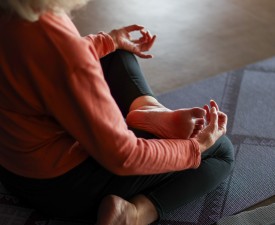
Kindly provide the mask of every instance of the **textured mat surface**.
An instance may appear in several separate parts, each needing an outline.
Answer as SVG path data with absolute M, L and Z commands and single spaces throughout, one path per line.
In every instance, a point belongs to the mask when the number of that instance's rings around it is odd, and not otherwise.
M 202 81 L 190 86 L 159 96 L 160 100 L 170 107 L 174 108 L 200 106 L 212 99 L 216 100 L 220 106 L 222 111 L 226 112 L 229 118 L 228 131 L 228 135 L 232 141 L 235 147 L 236 157 L 236 164 L 231 176 L 213 192 L 196 201 L 182 207 L 169 215 L 166 220 L 161 221 L 159 224 L 182 225 L 186 224 L 203 225 L 207 225 L 217 221 L 221 217 L 234 214 L 269 197 L 275 195 L 275 112 L 275 57 L 246 67 L 242 69 L 222 74 L 207 80 Z
M 170 108 L 178 108 L 200 106 L 206 103 L 211 99 L 215 99 L 220 106 L 221 109 L 229 115 L 228 134 L 234 144 L 236 153 L 236 164 L 232 173 L 216 190 L 189 204 L 183 206 L 177 210 L 171 213 L 164 219 L 157 224 L 162 225 L 208 225 L 218 221 L 221 217 L 232 215 L 265 199 L 275 195 L 275 91 L 275 57 L 267 60 L 251 65 L 239 70 L 221 74 L 217 76 L 194 84 L 159 96 L 160 101 Z M 83 225 L 88 223 L 82 222 L 67 222 L 59 220 L 51 220 L 44 217 L 32 209 L 26 208 L 19 203 L 16 198 L 8 194 L 0 184 L 0 225 Z
M 273 203 L 273 204 L 255 209 L 250 211 L 246 211 L 238 214 L 236 215 L 230 216 L 223 218 L 219 221 L 218 221 L 217 225 L 275 225 L 275 203 Z

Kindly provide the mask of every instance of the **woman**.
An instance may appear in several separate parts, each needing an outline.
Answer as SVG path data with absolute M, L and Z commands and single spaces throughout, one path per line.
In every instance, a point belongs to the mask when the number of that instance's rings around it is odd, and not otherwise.
M 7 188 L 21 199 L 46 215 L 71 219 L 78 218 L 97 219 L 97 225 L 126 224 L 137 225 L 148 224 L 162 217 L 167 213 L 186 203 L 191 201 L 212 190 L 229 174 L 233 164 L 233 148 L 231 142 L 225 137 L 227 121 L 227 117 L 214 101 L 210 101 L 210 108 L 206 105 L 202 108 L 181 109 L 173 111 L 166 108 L 158 102 L 146 82 L 133 53 L 142 58 L 151 58 L 152 55 L 144 53 L 152 47 L 156 37 L 152 35 L 141 26 L 135 25 L 113 30 L 109 33 L 100 32 L 96 35 L 81 36 L 67 15 L 72 10 L 83 5 L 88 1 L 66 0 L 9 0 L 1 2 L 0 41 L 1 45 L 0 58 L 1 65 L 0 82 L 0 165 L 1 181 Z M 139 31 L 142 37 L 132 41 L 130 34 L 133 31 Z

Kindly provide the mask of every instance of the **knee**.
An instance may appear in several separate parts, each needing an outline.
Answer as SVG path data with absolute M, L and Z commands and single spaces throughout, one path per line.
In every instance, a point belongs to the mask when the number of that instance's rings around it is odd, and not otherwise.
M 127 57 L 125 58 L 130 57 L 134 57 L 134 54 L 128 51 L 122 49 L 118 49 L 113 52 L 109 54 L 112 55 L 115 57 L 123 58 Z
M 235 157 L 235 153 L 234 155 L 235 150 L 233 145 L 230 139 L 226 136 L 223 136 L 218 140 L 219 144 L 219 148 L 217 152 L 217 156 L 219 159 L 224 161 L 229 165 L 230 169 L 232 169 L 234 165 Z
M 217 140 L 215 144 L 211 147 L 204 153 L 202 155 L 202 159 L 206 159 L 213 158 L 225 163 L 226 166 L 230 169 L 232 169 L 234 162 L 235 157 L 234 156 L 234 147 L 232 143 L 228 137 L 226 136 L 222 136 L 221 138 Z

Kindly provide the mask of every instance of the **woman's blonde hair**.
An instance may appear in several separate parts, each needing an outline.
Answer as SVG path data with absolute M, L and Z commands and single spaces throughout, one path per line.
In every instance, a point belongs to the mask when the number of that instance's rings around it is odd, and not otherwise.
M 24 19 L 28 20 L 29 21 L 34 21 L 38 20 L 39 16 L 43 13 L 47 11 L 56 12 L 54 13 L 66 12 L 68 15 L 73 10 L 77 9 L 85 5 L 89 0 L 0 0 L 0 9 L 4 11 L 5 12 L 14 12 L 16 13 Z

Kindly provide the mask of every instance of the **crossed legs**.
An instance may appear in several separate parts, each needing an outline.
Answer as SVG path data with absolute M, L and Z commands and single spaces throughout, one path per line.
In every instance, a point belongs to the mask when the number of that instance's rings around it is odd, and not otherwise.
M 149 224 L 174 209 L 212 190 L 227 176 L 233 165 L 233 148 L 231 142 L 225 137 L 223 137 L 205 153 L 200 167 L 196 170 L 191 170 L 176 172 L 167 177 L 164 182 L 154 183 L 127 200 L 119 196 L 110 194 L 103 199 L 99 208 L 97 225 L 133 224 L 138 225 Z M 113 96 L 120 108 L 129 126 L 149 132 L 160 138 L 187 138 L 195 136 L 203 127 L 205 112 L 201 108 L 182 109 L 171 111 L 158 102 L 147 84 L 135 58 L 132 54 L 122 51 L 118 51 L 106 57 L 102 61 L 103 70 Z M 174 196 L 174 193 L 181 192 L 181 196 Z M 185 130 L 178 129 L 185 126 Z
M 102 65 L 106 81 L 109 85 L 111 92 L 127 122 L 128 126 L 149 132 L 160 138 L 184 138 L 184 139 L 195 136 L 202 128 L 204 123 L 203 118 L 205 114 L 204 110 L 200 108 L 193 108 L 174 110 L 174 111 L 167 108 L 158 102 L 146 81 L 136 59 L 133 54 L 120 50 L 107 56 L 101 60 Z M 185 126 L 185 129 L 180 129 Z
M 51 179 L 34 179 L 22 177 L 9 172 L 0 166 L 1 182 L 12 192 L 28 204 L 33 206 L 46 215 L 53 217 L 72 219 L 73 218 L 87 218 L 96 219 L 94 214 L 98 208 L 97 225 L 137 225 L 148 224 L 163 216 L 173 210 L 211 191 L 224 180 L 232 168 L 234 159 L 232 143 L 224 136 L 202 155 L 202 161 L 199 168 L 170 173 L 142 176 L 116 176 L 105 169 L 92 158 L 89 158 L 75 168 L 62 176 Z M 155 99 L 142 74 L 135 58 L 132 54 L 122 51 L 118 51 L 102 59 L 103 70 L 112 93 L 128 123 L 155 134 L 154 138 L 164 136 L 169 132 L 176 131 L 175 135 L 195 135 L 195 130 L 199 130 L 200 122 L 192 122 L 194 117 L 200 117 L 195 110 L 186 110 L 172 111 L 166 108 Z M 184 134 L 177 131 L 176 120 L 182 120 L 182 125 L 189 126 L 189 120 L 192 126 L 187 129 L 190 133 Z M 136 124 L 138 120 L 151 120 L 156 129 L 150 130 L 150 123 Z M 160 121 L 165 121 L 166 125 L 162 132 L 158 132 Z M 135 133 L 144 138 L 148 136 L 148 132 Z

